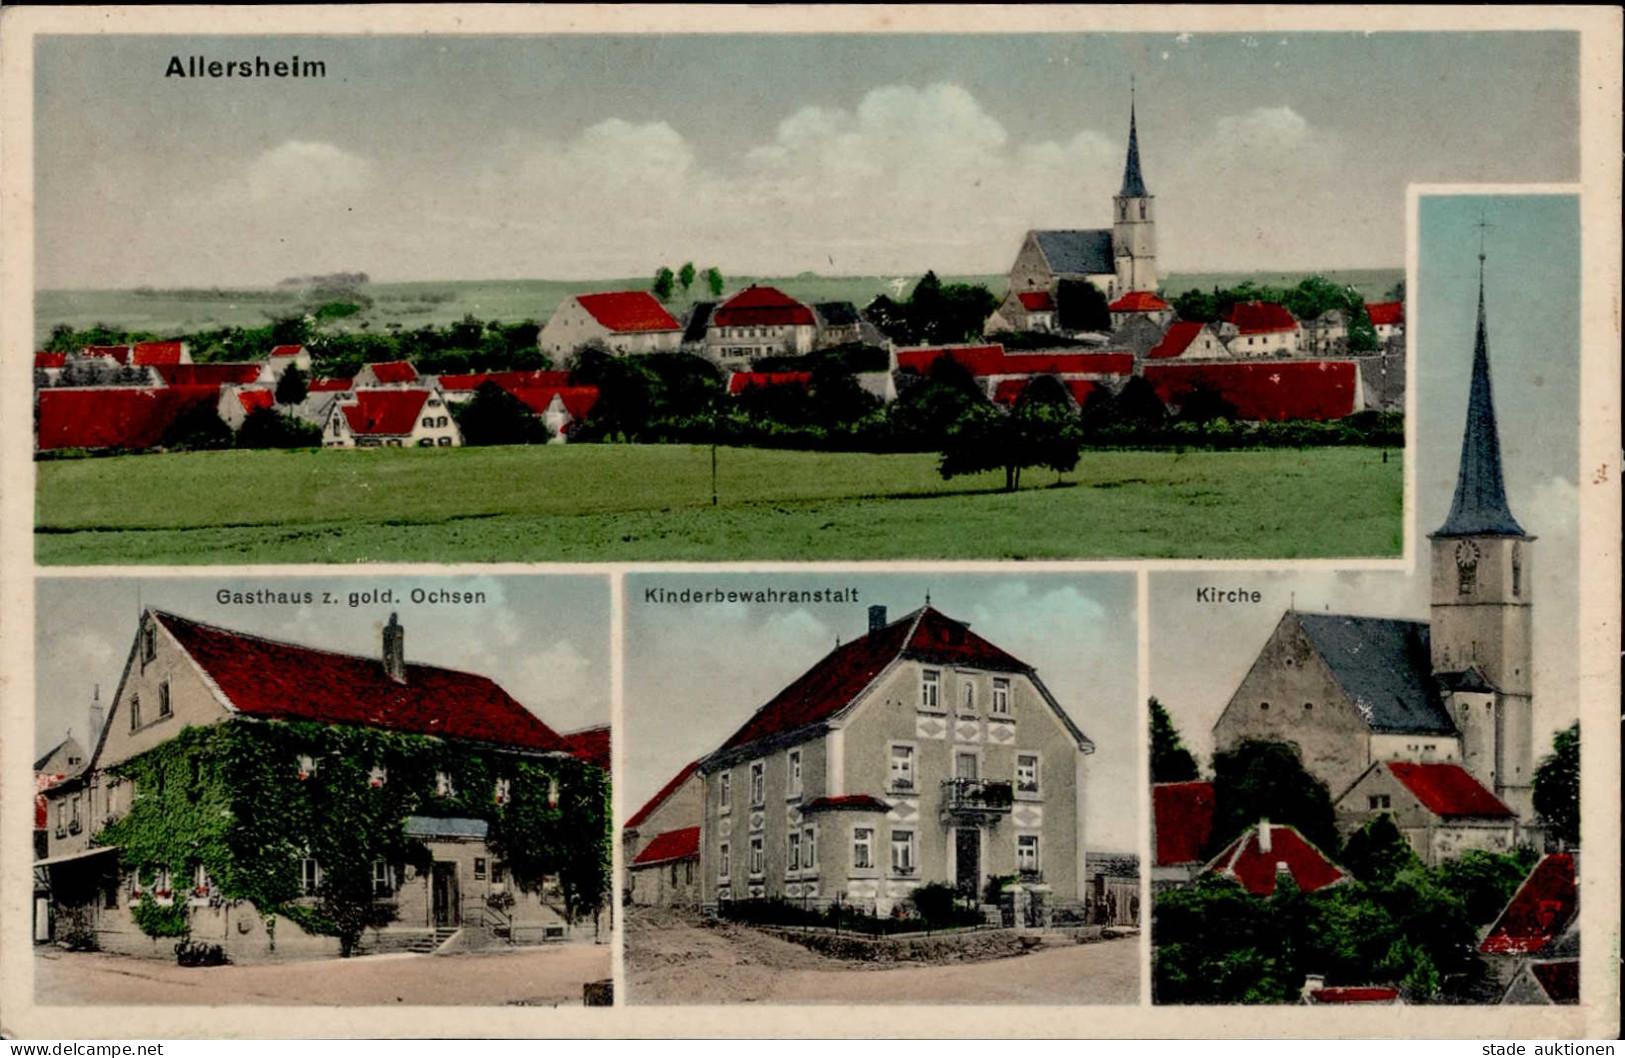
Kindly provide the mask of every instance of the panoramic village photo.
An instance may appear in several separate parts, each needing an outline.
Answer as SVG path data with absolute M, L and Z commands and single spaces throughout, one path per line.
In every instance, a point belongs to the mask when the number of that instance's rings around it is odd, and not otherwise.
M 1150 575 L 1153 1001 L 1166 1004 L 1299 1003 L 1311 1005 L 1574 1004 L 1580 1001 L 1580 774 L 1578 573 L 1579 215 L 1574 195 L 1424 197 L 1419 200 L 1417 562 L 1414 573 L 1231 570 Z
M 748 576 L 636 575 L 628 578 L 627 773 L 620 891 L 628 1003 L 819 1003 L 1136 1004 L 1140 995 L 1141 876 L 1138 854 L 1135 586 L 1132 575 L 971 576 L 753 574 Z
M 38 582 L 33 924 L 36 1001 L 46 1004 L 605 1005 L 612 993 L 608 582 L 601 577 L 472 578 L 70 579 Z
M 1408 303 L 1404 282 L 1404 187 L 1415 178 L 1550 182 L 1577 172 L 1576 60 L 1573 34 L 1052 34 L 956 37 L 909 34 L 313 38 L 299 44 L 309 75 L 263 87 L 170 74 L 172 56 L 284 55 L 278 38 L 42 37 L 36 52 L 35 555 L 42 564 L 391 561 L 1399 557 L 1402 544 Z M 139 141 L 156 122 L 190 130 L 160 152 Z M 1450 122 L 1411 121 L 1437 104 Z

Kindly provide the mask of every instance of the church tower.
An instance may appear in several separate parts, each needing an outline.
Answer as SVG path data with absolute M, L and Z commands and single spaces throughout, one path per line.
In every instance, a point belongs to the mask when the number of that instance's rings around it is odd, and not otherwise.
M 1477 322 L 1469 398 L 1455 495 L 1447 521 L 1431 535 L 1431 649 L 1433 669 L 1448 694 L 1448 706 L 1462 736 L 1464 765 L 1526 822 L 1532 815 L 1533 742 L 1531 604 L 1533 537 L 1524 531 L 1511 513 L 1506 499 L 1488 356 L 1484 288 L 1484 255 L 1481 247 Z
M 1131 119 L 1126 161 L 1121 191 L 1114 198 L 1112 241 L 1115 263 L 1115 276 L 1111 297 L 1116 298 L 1130 291 L 1155 291 L 1157 287 L 1155 252 L 1154 197 L 1147 191 L 1141 171 L 1134 104 L 1131 91 Z

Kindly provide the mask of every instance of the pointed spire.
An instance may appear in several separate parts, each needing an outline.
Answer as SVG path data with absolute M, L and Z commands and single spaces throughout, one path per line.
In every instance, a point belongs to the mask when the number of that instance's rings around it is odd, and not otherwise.
M 1481 231 L 1477 320 L 1469 399 L 1456 489 L 1450 514 L 1435 536 L 1456 536 L 1479 535 L 1523 537 L 1527 535 L 1511 513 L 1506 499 L 1497 424 L 1494 408 L 1488 355 L 1484 282 L 1484 260 Z
M 1131 116 L 1129 140 L 1123 181 L 1119 196 L 1124 198 L 1137 197 L 1146 197 L 1148 193 L 1143 180 L 1138 147 L 1133 85 L 1131 79 Z

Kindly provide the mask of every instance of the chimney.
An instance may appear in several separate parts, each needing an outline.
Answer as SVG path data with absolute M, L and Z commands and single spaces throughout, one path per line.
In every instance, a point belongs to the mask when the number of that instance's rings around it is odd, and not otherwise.
M 868 629 L 871 634 L 882 629 L 887 625 L 887 608 L 883 605 L 871 605 L 868 609 Z
M 383 630 L 382 638 L 383 652 L 383 664 L 386 672 L 394 682 L 406 683 L 404 655 L 404 628 L 399 624 L 397 614 L 392 612 L 388 624 Z
M 1259 834 L 1258 841 L 1260 853 L 1269 854 L 1272 850 L 1272 830 L 1268 818 L 1262 818 L 1258 828 Z
M 88 740 L 87 750 L 93 750 L 100 734 L 104 720 L 104 711 L 99 699 L 99 684 L 94 684 L 93 689 L 93 700 L 89 707 Z

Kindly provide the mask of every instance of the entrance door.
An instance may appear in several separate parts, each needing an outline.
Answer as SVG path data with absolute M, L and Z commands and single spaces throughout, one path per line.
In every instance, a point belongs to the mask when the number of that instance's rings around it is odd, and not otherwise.
M 451 862 L 438 862 L 433 863 L 432 886 L 432 902 L 433 924 L 436 928 L 460 926 L 460 904 L 456 864 Z
M 976 828 L 960 828 L 955 831 L 956 873 L 955 884 L 961 893 L 974 899 L 978 898 L 980 878 L 980 834 Z

